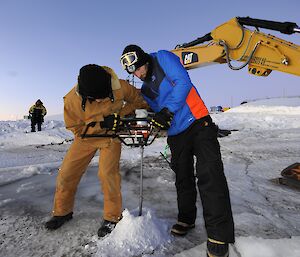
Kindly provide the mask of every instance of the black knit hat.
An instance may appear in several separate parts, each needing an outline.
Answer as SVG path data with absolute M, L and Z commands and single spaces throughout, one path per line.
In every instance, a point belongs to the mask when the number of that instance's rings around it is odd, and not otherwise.
M 78 80 L 79 94 L 84 97 L 90 97 L 96 99 L 103 99 L 107 97 L 112 97 L 111 76 L 105 69 L 98 65 L 94 64 L 90 64 L 83 66 L 80 70 Z
M 123 51 L 122 55 L 123 55 L 130 52 L 135 52 L 137 56 L 137 61 L 138 62 L 134 63 L 135 69 L 137 69 L 142 66 L 148 62 L 149 62 L 150 56 L 150 55 L 144 52 L 139 46 L 131 44 L 131 45 L 126 46 Z

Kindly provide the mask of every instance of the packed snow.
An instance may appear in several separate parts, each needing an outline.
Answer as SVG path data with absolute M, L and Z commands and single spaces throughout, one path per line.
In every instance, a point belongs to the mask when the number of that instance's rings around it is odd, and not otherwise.
M 173 237 L 169 232 L 177 217 L 176 192 L 174 184 L 174 174 L 159 152 L 165 152 L 166 138 L 162 137 L 155 140 L 153 144 L 144 148 L 144 166 L 143 215 L 138 217 L 140 162 L 140 149 L 123 146 L 121 161 L 122 189 L 124 213 L 122 219 L 110 235 L 98 240 L 97 231 L 101 223 L 103 197 L 97 176 L 98 154 L 93 159 L 78 188 L 74 212 L 74 218 L 59 229 L 51 232 L 46 230 L 43 225 L 51 214 L 57 171 L 67 150 L 72 142 L 72 134 L 64 128 L 64 123 L 60 120 L 52 120 L 48 118 L 43 125 L 41 132 L 30 133 L 30 120 L 10 121 L 0 121 L 0 256 L 12 257 L 17 256 L 93 256 L 97 257 L 158 256 L 174 256 L 181 257 L 206 256 L 206 238 L 200 198 L 198 198 L 198 213 L 195 228 L 186 237 Z M 221 129 L 232 130 L 230 136 L 219 138 L 226 176 L 229 185 L 236 232 L 236 243 L 230 246 L 230 257 L 300 257 L 300 202 L 299 193 L 296 189 L 274 183 L 273 179 L 280 177 L 281 170 L 293 163 L 300 161 L 300 97 L 268 99 L 251 102 L 218 114 L 212 114 L 213 119 Z

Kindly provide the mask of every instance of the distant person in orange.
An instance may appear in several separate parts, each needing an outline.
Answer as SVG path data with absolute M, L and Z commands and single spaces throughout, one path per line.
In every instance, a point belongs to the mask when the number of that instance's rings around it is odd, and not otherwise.
M 41 131 L 41 126 L 44 121 L 44 117 L 47 113 L 47 111 L 43 104 L 43 102 L 39 99 L 38 99 L 35 104 L 31 106 L 29 110 L 29 114 L 31 121 L 31 132 L 35 132 L 36 130 L 36 124 L 37 126 L 38 131 Z
M 124 80 L 119 79 L 115 73 L 111 68 L 94 64 L 90 64 L 82 67 L 79 72 L 78 83 L 64 98 L 64 117 L 66 128 L 74 133 L 74 140 L 67 153 L 59 170 L 56 185 L 56 190 L 54 199 L 53 216 L 45 225 L 48 230 L 56 230 L 73 217 L 73 210 L 76 191 L 81 178 L 90 162 L 98 150 L 100 150 L 98 176 L 100 181 L 104 199 L 103 221 L 101 226 L 98 231 L 98 236 L 103 237 L 112 231 L 121 217 L 122 209 L 121 184 L 121 178 L 119 170 L 119 164 L 121 152 L 121 144 L 120 139 L 106 136 L 112 135 L 113 131 L 117 131 L 120 124 L 120 117 L 133 113 L 135 109 L 148 107 L 146 103 L 137 89 Z M 95 126 L 88 128 L 87 134 L 102 135 L 105 137 L 97 137 L 81 138 L 89 123 L 95 123 Z

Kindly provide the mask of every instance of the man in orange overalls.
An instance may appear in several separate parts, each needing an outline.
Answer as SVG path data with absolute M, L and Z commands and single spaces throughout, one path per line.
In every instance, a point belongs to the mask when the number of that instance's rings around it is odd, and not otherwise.
M 75 138 L 67 153 L 59 170 L 56 185 L 56 189 L 54 201 L 53 216 L 45 225 L 47 229 L 52 230 L 59 228 L 67 221 L 72 219 L 75 193 L 80 180 L 92 158 L 98 149 L 100 151 L 98 176 L 101 183 L 104 200 L 103 222 L 98 231 L 99 238 L 111 232 L 121 217 L 122 208 L 121 187 L 121 177 L 119 171 L 119 163 L 121 151 L 121 144 L 119 139 L 110 137 L 86 138 L 81 138 L 81 134 L 85 131 L 86 125 L 92 122 L 98 122 L 95 126 L 88 129 L 88 134 L 112 134 L 114 130 L 117 130 L 120 122 L 120 117 L 128 114 L 139 108 L 145 108 L 147 105 L 137 89 L 124 80 L 120 80 L 111 68 L 100 66 L 91 64 L 81 67 L 79 74 L 78 83 L 64 98 L 64 116 L 66 127 L 74 133 Z

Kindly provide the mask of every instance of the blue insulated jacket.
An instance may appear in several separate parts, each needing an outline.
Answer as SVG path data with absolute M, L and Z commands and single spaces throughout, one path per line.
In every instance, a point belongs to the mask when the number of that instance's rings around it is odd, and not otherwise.
M 174 115 L 168 134 L 170 136 L 179 134 L 189 127 L 194 121 L 208 115 L 208 111 L 199 94 L 193 85 L 187 72 L 176 55 L 171 52 L 165 50 L 161 50 L 156 53 L 151 53 L 153 65 L 153 71 L 151 81 L 145 81 L 142 86 L 141 91 L 145 99 L 154 112 L 158 112 L 166 106 Z

